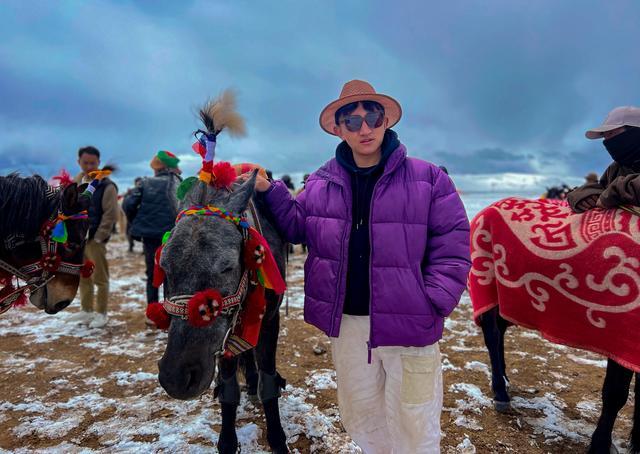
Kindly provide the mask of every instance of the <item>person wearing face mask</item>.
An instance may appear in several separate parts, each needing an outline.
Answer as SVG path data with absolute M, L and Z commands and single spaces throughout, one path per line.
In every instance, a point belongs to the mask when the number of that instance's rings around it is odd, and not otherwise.
M 613 208 L 623 205 L 629 205 L 640 206 L 640 108 L 631 106 L 617 107 L 610 112 L 601 126 L 588 130 L 585 134 L 588 139 L 598 139 L 603 138 L 603 145 L 614 160 L 605 171 L 599 181 L 585 184 L 576 188 L 568 194 L 567 198 L 571 207 L 575 212 L 580 213 L 597 207 L 604 208 Z

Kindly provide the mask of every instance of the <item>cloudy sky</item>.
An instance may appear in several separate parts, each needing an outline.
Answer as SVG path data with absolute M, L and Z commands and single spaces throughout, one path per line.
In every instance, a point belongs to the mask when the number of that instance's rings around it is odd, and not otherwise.
M 192 132 L 199 127 L 195 111 L 204 101 L 228 87 L 237 89 L 239 109 L 246 119 L 249 136 L 242 139 L 220 138 L 218 158 L 261 163 L 278 174 L 311 172 L 333 155 L 337 141 L 318 127 L 319 111 L 337 97 L 344 82 L 356 78 L 369 80 L 377 90 L 397 98 L 405 113 L 396 129 L 411 155 L 445 165 L 465 183 L 499 173 L 540 174 L 576 182 L 588 171 L 605 169 L 609 159 L 601 143 L 584 139 L 584 130 L 600 123 L 613 106 L 640 105 L 640 3 L 636 0 L 538 0 L 395 1 L 183 1 L 179 2 L 21 1 L 0 2 L 0 175 L 15 170 L 52 176 L 63 166 L 75 172 L 77 147 L 92 143 L 102 151 L 104 160 L 120 164 L 119 181 L 126 186 L 133 177 L 150 173 L 148 162 L 157 149 L 168 149 L 182 157 L 186 174 L 197 171 L 197 157 L 191 150 Z

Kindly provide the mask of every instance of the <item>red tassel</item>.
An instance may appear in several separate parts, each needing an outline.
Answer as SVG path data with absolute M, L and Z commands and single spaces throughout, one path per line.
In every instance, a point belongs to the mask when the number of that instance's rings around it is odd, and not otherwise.
M 164 282 L 166 276 L 165 272 L 160 265 L 160 259 L 161 255 L 164 245 L 162 245 L 155 251 L 154 262 L 153 278 L 152 285 L 158 289 Z
M 265 291 L 264 287 L 258 285 L 249 294 L 246 299 L 238 322 L 233 333 L 234 337 L 242 339 L 246 343 L 253 347 L 257 345 L 260 333 L 262 322 L 266 308 Z M 237 348 L 228 348 L 224 352 L 225 358 L 230 358 L 239 353 Z
M 13 285 L 11 280 L 2 279 L 0 282 L 3 286 L 0 290 L 0 301 L 1 301 L 7 298 L 11 295 L 15 295 L 15 292 L 18 291 Z M 12 306 L 24 306 L 28 302 L 28 298 L 25 291 L 21 291 L 17 299 Z
M 235 168 L 228 162 L 222 161 L 215 164 L 212 169 L 212 173 L 215 179 L 212 184 L 218 188 L 229 188 L 233 184 L 237 177 Z
M 188 320 L 191 325 L 197 327 L 204 327 L 210 325 L 220 313 L 222 309 L 222 297 L 218 291 L 212 289 L 208 289 L 197 293 L 189 300 L 187 307 Z
M 80 269 L 80 273 L 81 277 L 86 279 L 90 278 L 93 273 L 95 269 L 95 265 L 92 261 L 87 259 L 84 263 L 82 267 Z
M 171 318 L 164 308 L 161 303 L 157 302 L 153 302 L 147 305 L 146 315 L 149 319 L 153 321 L 157 328 L 164 330 L 166 330 L 170 327 Z
M 22 292 L 18 298 L 14 303 L 14 307 L 19 307 L 24 306 L 28 303 L 29 299 L 27 296 L 26 292 Z
M 264 316 L 266 305 L 266 301 L 264 297 L 264 288 L 261 286 L 257 286 L 247 297 L 245 304 L 245 308 L 242 313 L 239 328 L 236 333 L 240 337 L 245 340 L 253 346 L 257 345 L 261 327 L 262 320 Z

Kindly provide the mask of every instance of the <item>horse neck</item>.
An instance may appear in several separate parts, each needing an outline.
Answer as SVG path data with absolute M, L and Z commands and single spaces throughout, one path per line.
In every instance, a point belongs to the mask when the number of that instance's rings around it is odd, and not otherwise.
M 55 191 L 39 176 L 24 178 L 11 175 L 7 177 L 0 177 L 0 238 L 4 239 L 12 235 L 19 235 L 28 239 L 37 237 L 41 227 L 45 221 L 53 215 L 59 204 L 61 194 Z

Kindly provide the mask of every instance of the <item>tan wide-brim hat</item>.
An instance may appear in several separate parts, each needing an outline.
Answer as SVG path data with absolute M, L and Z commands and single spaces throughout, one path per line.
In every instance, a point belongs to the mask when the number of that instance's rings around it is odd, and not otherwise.
M 621 106 L 613 109 L 608 115 L 601 126 L 586 131 L 585 136 L 590 139 L 595 139 L 602 138 L 606 132 L 625 126 L 640 127 L 640 108 L 633 106 Z
M 346 105 L 354 102 L 363 101 L 373 101 L 377 102 L 383 106 L 385 110 L 385 115 L 389 120 L 388 129 L 398 123 L 402 115 L 402 110 L 400 105 L 396 100 L 389 96 L 377 93 L 371 84 L 365 81 L 359 80 L 353 80 L 344 84 L 339 98 L 326 106 L 321 113 L 319 121 L 322 129 L 331 135 L 335 135 L 332 129 L 336 126 L 335 119 L 335 114 L 337 110 Z

